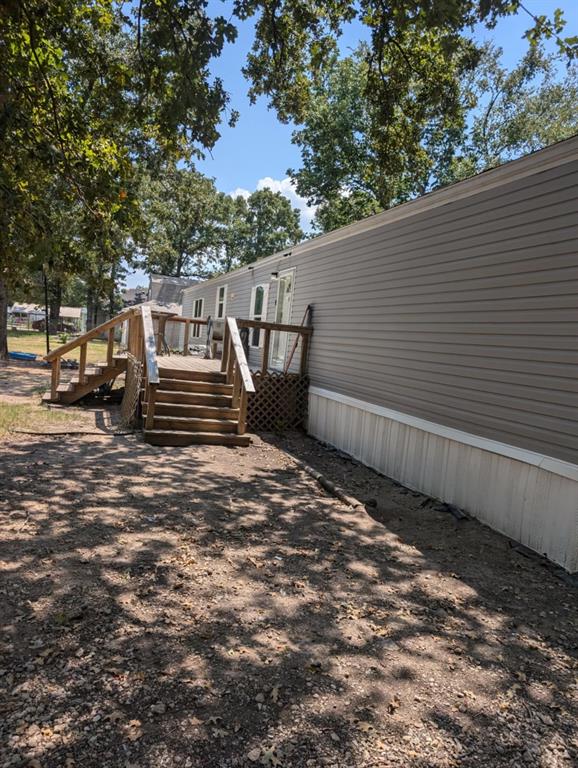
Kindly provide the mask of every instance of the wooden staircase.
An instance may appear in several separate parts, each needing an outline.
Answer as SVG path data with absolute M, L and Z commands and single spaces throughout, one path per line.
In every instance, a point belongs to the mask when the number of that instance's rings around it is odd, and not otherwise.
M 79 371 L 74 373 L 69 381 L 62 382 L 57 385 L 54 396 L 47 392 L 43 399 L 52 402 L 57 402 L 65 404 L 72 404 L 104 384 L 112 382 L 126 369 L 126 359 L 121 357 L 113 357 L 110 365 L 106 363 L 99 363 L 85 367 L 82 377 Z
M 146 442 L 156 445 L 177 446 L 204 444 L 247 446 L 250 442 L 249 435 L 239 433 L 240 407 L 233 407 L 234 385 L 227 383 L 227 373 L 200 371 L 187 371 L 162 367 L 159 373 L 159 383 L 156 389 L 152 419 L 147 418 L 149 404 L 145 397 L 143 401 L 144 437 Z
M 48 353 L 43 359 L 51 364 L 51 381 L 50 392 L 42 399 L 49 402 L 73 403 L 100 386 L 113 381 L 126 370 L 127 363 L 126 357 L 114 354 L 115 333 L 124 322 L 129 322 L 134 330 L 138 330 L 139 319 L 136 308 L 129 308 L 120 314 Z M 106 362 L 94 365 L 87 364 L 88 343 L 102 335 L 107 335 Z M 79 350 L 79 361 L 78 368 L 68 381 L 61 381 L 62 360 L 65 355 L 77 349 Z
M 145 441 L 154 445 L 178 446 L 205 444 L 245 446 L 251 442 L 246 430 L 248 397 L 255 389 L 235 318 L 226 318 L 223 341 L 223 356 L 220 363 L 187 357 L 189 325 L 208 325 L 208 320 L 188 319 L 161 313 L 152 313 L 150 306 L 142 305 L 127 310 L 77 338 L 48 353 L 44 359 L 52 365 L 51 388 L 46 399 L 52 402 L 72 403 L 105 383 L 112 381 L 120 374 L 127 370 L 127 390 L 132 394 L 127 400 L 132 410 L 141 403 Z M 160 355 L 166 322 L 185 323 L 185 341 L 182 359 L 164 357 Z M 91 366 L 87 364 L 87 343 L 102 334 L 108 334 L 106 363 Z M 69 381 L 61 381 L 61 362 L 64 355 L 79 348 L 79 366 Z M 114 354 L 115 335 L 126 322 L 126 355 Z M 139 369 L 137 380 L 130 372 Z M 152 320 L 157 319 L 157 334 Z M 142 386 L 139 393 L 138 386 L 142 375 Z

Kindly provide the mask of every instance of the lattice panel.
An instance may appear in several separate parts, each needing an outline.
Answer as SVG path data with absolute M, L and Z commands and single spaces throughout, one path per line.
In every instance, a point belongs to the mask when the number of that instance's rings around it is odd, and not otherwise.
M 296 374 L 286 374 L 279 372 L 271 372 L 264 374 L 258 372 L 253 374 L 253 379 L 256 389 L 255 393 L 249 396 L 247 414 L 247 427 L 249 431 L 258 432 L 280 432 L 305 426 L 307 414 L 309 377 Z
M 140 391 L 142 382 L 143 368 L 142 362 L 135 358 L 132 354 L 127 353 L 127 365 L 125 377 L 125 388 L 121 406 L 121 423 L 127 427 L 134 427 L 137 423 Z

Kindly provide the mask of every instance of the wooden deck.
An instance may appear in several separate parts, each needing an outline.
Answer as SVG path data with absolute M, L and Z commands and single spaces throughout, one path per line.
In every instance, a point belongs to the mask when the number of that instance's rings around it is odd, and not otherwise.
M 221 361 L 214 359 L 208 359 L 192 356 L 169 355 L 171 356 L 159 356 L 157 359 L 159 372 L 162 376 L 163 369 L 181 370 L 195 372 L 219 372 L 221 368 Z

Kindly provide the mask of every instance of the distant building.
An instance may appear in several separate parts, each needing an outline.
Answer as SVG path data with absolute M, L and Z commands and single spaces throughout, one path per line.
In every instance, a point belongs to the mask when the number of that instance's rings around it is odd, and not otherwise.
M 123 308 L 126 308 L 140 304 L 147 300 L 148 294 L 148 288 L 144 286 L 137 286 L 134 288 L 127 288 L 122 291 L 121 294 L 123 304 Z
M 8 310 L 8 325 L 10 328 L 23 330 L 43 330 L 45 322 L 45 309 L 33 303 L 14 303 Z M 61 306 L 60 310 L 57 328 L 56 330 L 83 333 L 86 329 L 86 309 L 81 307 L 75 307 Z
M 197 284 L 198 280 L 194 279 L 151 274 L 148 289 L 141 286 L 130 289 L 125 289 L 122 293 L 124 308 L 143 304 L 147 304 L 154 311 L 177 315 L 182 315 L 182 296 L 184 289 L 189 288 Z M 183 345 L 180 337 L 181 329 L 174 324 L 170 324 L 165 333 L 165 340 L 169 348 L 179 348 Z M 126 336 L 123 334 L 123 343 L 126 343 Z
M 182 294 L 183 290 L 197 284 L 199 281 L 195 279 L 158 275 L 152 274 L 150 278 L 147 300 L 156 302 L 160 306 L 182 305 Z

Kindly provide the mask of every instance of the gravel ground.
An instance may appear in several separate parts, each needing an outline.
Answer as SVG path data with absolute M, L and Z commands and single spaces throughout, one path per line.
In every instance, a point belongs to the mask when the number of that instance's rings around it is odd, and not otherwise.
M 557 571 L 511 547 L 508 540 L 471 520 L 458 520 L 442 506 L 389 481 L 306 438 L 259 440 L 245 450 L 214 447 L 154 448 L 135 436 L 17 437 L 0 446 L 1 651 L 0 660 L 0 766 L 125 768 L 269 766 L 273 768 L 396 766 L 406 768 L 477 767 L 564 768 L 578 764 L 578 590 Z M 368 505 L 353 509 L 329 495 L 293 461 L 295 455 L 318 468 Z

